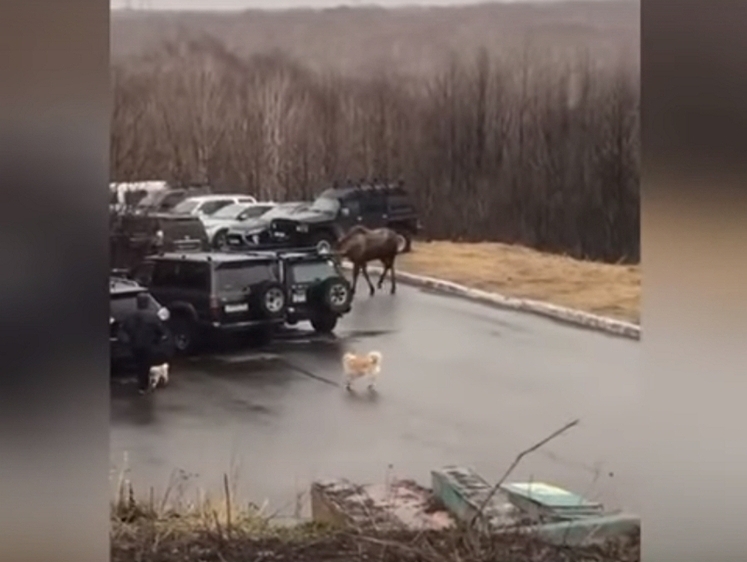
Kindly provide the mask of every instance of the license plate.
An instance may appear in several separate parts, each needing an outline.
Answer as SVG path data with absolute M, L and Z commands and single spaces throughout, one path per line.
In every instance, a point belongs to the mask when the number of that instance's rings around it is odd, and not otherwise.
M 228 313 L 243 312 L 248 311 L 248 303 L 242 303 L 240 304 L 233 304 L 225 305 L 224 308 L 225 312 Z
M 293 303 L 305 303 L 306 301 L 306 295 L 304 294 L 293 294 L 292 299 Z

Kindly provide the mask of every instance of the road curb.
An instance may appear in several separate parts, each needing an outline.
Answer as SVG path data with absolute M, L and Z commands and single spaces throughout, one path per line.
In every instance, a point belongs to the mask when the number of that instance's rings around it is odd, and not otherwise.
M 397 280 L 409 285 L 430 289 L 440 293 L 456 296 L 484 304 L 504 309 L 534 314 L 575 326 L 636 340 L 640 340 L 641 327 L 635 324 L 606 317 L 541 301 L 511 297 L 496 293 L 471 288 L 446 280 L 398 271 L 396 275 Z M 380 274 L 383 268 L 376 266 L 369 266 L 368 271 Z M 342 266 L 349 271 L 353 268 L 346 263 Z

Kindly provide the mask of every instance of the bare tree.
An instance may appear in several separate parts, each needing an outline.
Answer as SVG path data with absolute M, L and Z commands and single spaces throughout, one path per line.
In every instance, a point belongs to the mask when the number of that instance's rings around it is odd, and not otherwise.
M 527 40 L 514 51 L 493 52 L 483 48 L 468 56 L 452 56 L 439 71 L 427 76 L 406 76 L 387 69 L 367 78 L 312 70 L 277 52 L 244 58 L 230 52 L 218 40 L 184 40 L 163 46 L 141 58 L 122 61 L 112 69 L 113 90 L 111 165 L 113 179 L 165 179 L 175 181 L 207 181 L 223 189 L 240 190 L 273 200 L 310 198 L 333 181 L 364 177 L 405 178 L 421 211 L 426 237 L 466 240 L 498 240 L 516 242 L 591 259 L 637 261 L 639 256 L 640 109 L 637 69 L 627 64 L 601 64 L 592 52 L 545 51 Z

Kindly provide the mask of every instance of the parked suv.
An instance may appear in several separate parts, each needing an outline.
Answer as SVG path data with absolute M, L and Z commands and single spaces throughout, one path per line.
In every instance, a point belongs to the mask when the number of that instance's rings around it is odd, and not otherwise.
M 313 247 L 320 251 L 329 251 L 335 243 L 348 229 L 358 224 L 371 228 L 389 227 L 400 234 L 400 251 L 405 252 L 410 250 L 413 237 L 417 234 L 420 228 L 416 209 L 409 195 L 401 183 L 372 183 L 349 184 L 328 189 L 319 195 L 307 211 L 290 216 L 273 218 L 270 227 L 270 235 L 273 241 L 291 247 Z
M 113 370 L 126 366 L 132 359 L 129 347 L 119 340 L 119 332 L 121 323 L 126 317 L 137 309 L 137 294 L 148 293 L 148 289 L 132 280 L 120 277 L 112 276 L 110 280 L 110 356 Z M 153 296 L 149 295 L 150 307 L 164 322 L 169 320 L 169 311 L 158 302 Z M 164 361 L 168 361 L 173 351 L 171 338 L 169 337 L 160 351 Z
M 275 252 L 281 264 L 281 277 L 289 299 L 287 314 L 287 323 L 293 325 L 300 321 L 309 321 L 316 332 L 331 333 L 335 328 L 339 318 L 350 311 L 353 295 L 351 286 L 334 260 L 328 256 L 321 255 L 315 251 L 296 251 L 290 250 L 286 252 Z
M 257 203 L 257 199 L 252 196 L 246 195 L 214 194 L 216 195 L 208 195 L 189 197 L 183 200 L 171 209 L 170 213 L 181 215 L 193 215 L 202 218 L 209 217 L 224 207 L 240 203 Z
M 203 224 L 198 217 L 188 215 L 182 216 L 161 213 L 141 214 L 128 213 L 113 216 L 110 225 L 110 251 L 111 267 L 115 269 L 128 270 L 134 269 L 149 255 L 164 252 L 206 251 L 209 247 L 209 240 Z
M 188 354 L 200 346 L 213 334 L 251 332 L 270 335 L 275 327 L 284 323 L 287 305 L 285 289 L 281 283 L 277 256 L 195 252 L 197 253 L 170 253 L 149 257 L 134 275 L 137 280 L 147 286 L 153 295 L 170 310 L 170 325 L 177 353 Z

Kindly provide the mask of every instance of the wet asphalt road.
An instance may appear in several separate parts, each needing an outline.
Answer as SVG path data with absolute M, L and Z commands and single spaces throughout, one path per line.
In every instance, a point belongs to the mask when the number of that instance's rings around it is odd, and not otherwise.
M 338 326 L 336 339 L 320 339 L 307 332 L 296 333 L 262 351 L 245 350 L 172 365 L 171 384 L 148 397 L 137 397 L 129 385 L 113 382 L 111 410 L 111 457 L 113 472 L 120 471 L 126 459 L 130 479 L 143 494 L 152 486 L 157 497 L 172 487 L 191 500 L 198 490 L 221 490 L 223 475 L 228 474 L 242 498 L 269 502 L 273 508 L 291 514 L 314 478 L 343 476 L 358 482 L 382 482 L 391 476 L 410 477 L 429 485 L 429 470 L 448 464 L 471 465 L 492 482 L 500 477 L 517 454 L 576 417 L 582 424 L 523 460 L 511 478 L 550 481 L 605 502 L 611 507 L 639 508 L 636 483 L 645 469 L 632 427 L 640 400 L 642 382 L 639 375 L 640 343 L 569 327 L 538 317 L 494 309 L 454 298 L 439 296 L 400 284 L 396 296 L 381 291 L 371 298 L 361 290 L 351 313 Z M 350 395 L 342 388 L 340 358 L 346 350 L 365 352 L 375 349 L 383 352 L 383 370 L 375 395 L 363 388 Z

